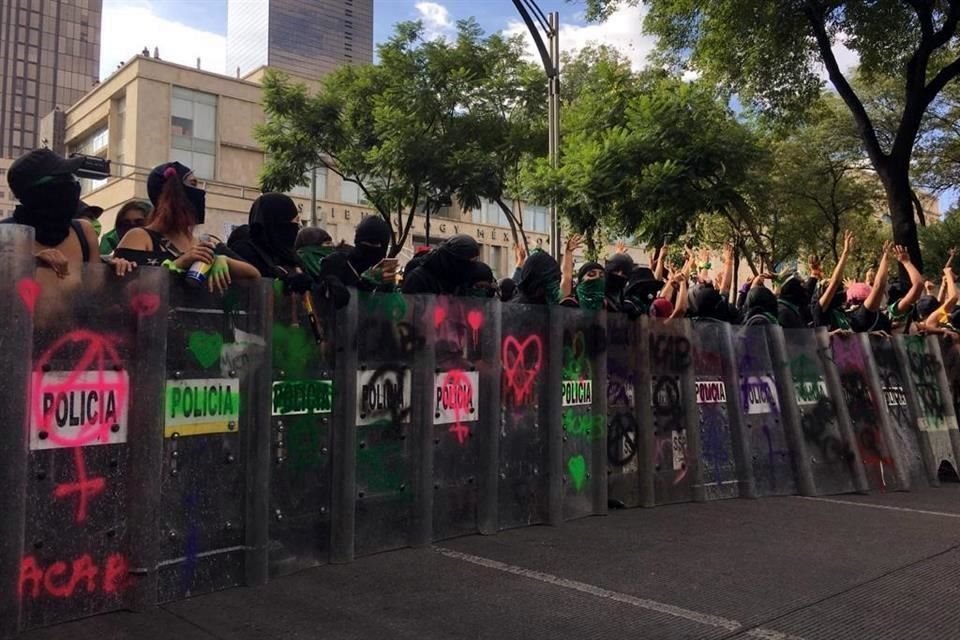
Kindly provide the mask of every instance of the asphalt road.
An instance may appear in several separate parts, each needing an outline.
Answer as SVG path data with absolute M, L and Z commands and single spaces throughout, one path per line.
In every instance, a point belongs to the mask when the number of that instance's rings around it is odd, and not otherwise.
M 263 588 L 235 589 L 171 604 L 147 613 L 114 613 L 24 634 L 24 640 L 106 640 L 317 639 L 589 639 L 593 638 L 770 640 L 960 638 L 960 484 L 918 492 L 808 499 L 797 497 L 726 501 L 631 510 L 569 523 L 560 528 L 534 527 L 487 537 L 473 536 L 440 543 L 429 549 L 407 550 L 365 558 L 348 565 L 326 566 L 276 580 Z

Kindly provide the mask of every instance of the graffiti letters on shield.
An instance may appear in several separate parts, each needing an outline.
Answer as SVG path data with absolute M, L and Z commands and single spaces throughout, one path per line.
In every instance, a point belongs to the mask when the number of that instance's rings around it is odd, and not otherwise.
M 126 371 L 101 370 L 97 371 L 65 372 L 38 372 L 34 374 L 34 391 L 39 397 L 39 401 L 31 404 L 30 450 L 37 450 L 81 446 L 123 443 L 127 441 L 127 412 L 129 381 Z
M 332 412 L 333 384 L 332 380 L 285 380 L 274 382 L 272 386 L 272 416 L 317 414 L 328 413 Z
M 562 396 L 562 407 L 573 406 L 592 405 L 592 380 L 588 379 L 586 380 L 564 380 L 562 383 L 561 398 Z
M 828 396 L 826 384 L 822 378 L 812 378 L 807 380 L 802 380 L 794 379 L 794 388 L 798 406 L 808 406 L 817 405 L 820 400 Z
M 435 375 L 435 400 L 434 425 L 449 424 L 478 421 L 479 417 L 477 409 L 479 402 L 479 372 L 456 372 L 452 374 L 447 372 L 442 372 Z
M 743 405 L 748 414 L 768 414 L 778 411 L 779 402 L 775 382 L 771 376 L 762 375 L 760 376 L 746 376 L 741 378 L 741 390 Z
M 237 431 L 239 418 L 239 380 L 235 378 L 214 379 L 167 380 L 166 388 L 165 437 L 172 437 L 175 433 L 181 436 L 192 436 Z
M 724 383 L 721 381 L 698 381 L 696 384 L 696 394 L 697 404 L 716 404 L 725 403 L 727 400 Z
M 378 370 L 365 370 L 357 372 L 358 405 L 357 410 L 357 425 L 368 425 L 378 423 L 385 419 L 393 421 L 406 423 L 410 421 L 412 373 L 409 368 L 382 368 Z

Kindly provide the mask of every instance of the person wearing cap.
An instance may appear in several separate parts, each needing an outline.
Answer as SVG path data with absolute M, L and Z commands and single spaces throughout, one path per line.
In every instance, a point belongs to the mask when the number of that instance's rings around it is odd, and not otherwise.
M 153 208 L 149 202 L 141 200 L 132 200 L 123 205 L 116 216 L 114 229 L 102 236 L 100 243 L 100 255 L 112 254 L 125 234 L 133 228 L 141 227 L 145 225 L 149 216 L 152 212 Z
M 90 222 L 93 227 L 98 239 L 101 235 L 102 227 L 100 219 L 104 211 L 102 207 L 95 205 L 90 205 L 81 200 L 79 203 L 75 217 L 77 219 L 84 219 Z
M 148 225 L 129 230 L 123 237 L 114 254 L 135 261 L 146 266 L 163 266 L 177 274 L 184 274 L 196 261 L 210 265 L 207 281 L 210 291 L 225 291 L 233 279 L 258 279 L 260 274 L 257 268 L 233 256 L 223 243 L 210 241 L 202 242 L 194 234 L 195 227 L 205 222 L 205 191 L 197 187 L 197 179 L 189 168 L 178 162 L 170 162 L 155 167 L 148 176 L 147 185 L 148 196 L 156 209 Z
M 370 215 L 363 218 L 356 228 L 353 247 L 344 247 L 323 259 L 320 265 L 320 275 L 325 281 L 369 292 L 382 291 L 391 291 L 395 289 L 397 263 L 395 258 L 387 258 L 391 235 L 391 227 L 380 215 Z
M 31 151 L 17 158 L 7 171 L 8 186 L 21 204 L 16 207 L 13 217 L 3 222 L 29 226 L 34 229 L 35 255 L 39 265 L 50 269 L 60 278 L 66 278 L 70 272 L 69 265 L 91 262 L 100 256 L 96 253 L 97 237 L 93 226 L 88 219 L 74 219 L 80 205 L 80 185 L 75 175 L 83 163 L 83 158 L 65 158 L 46 148 Z M 105 261 L 113 266 L 117 274 L 122 276 L 134 269 L 137 265 L 122 259 L 111 258 Z

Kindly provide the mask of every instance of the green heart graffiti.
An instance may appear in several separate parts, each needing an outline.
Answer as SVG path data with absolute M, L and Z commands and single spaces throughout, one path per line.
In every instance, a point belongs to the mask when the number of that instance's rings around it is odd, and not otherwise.
M 204 368 L 209 368 L 219 361 L 223 344 L 223 338 L 221 334 L 217 333 L 209 333 L 201 331 L 196 331 L 190 334 L 188 346 L 189 350 L 194 356 L 198 363 Z
M 568 459 L 567 468 L 569 473 L 573 481 L 576 491 L 581 491 L 584 485 L 586 476 L 586 463 L 583 455 L 578 455 Z

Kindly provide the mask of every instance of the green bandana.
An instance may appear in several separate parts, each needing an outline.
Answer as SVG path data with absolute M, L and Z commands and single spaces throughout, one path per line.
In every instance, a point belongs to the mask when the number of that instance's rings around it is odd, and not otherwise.
M 317 277 L 320 275 L 320 267 L 322 260 L 334 251 L 334 247 L 328 246 L 315 245 L 303 247 L 297 251 L 297 255 L 310 275 Z
M 605 295 L 605 278 L 596 278 L 591 280 L 586 280 L 579 283 L 576 288 L 576 293 L 580 308 L 594 311 L 602 309 Z
M 100 237 L 102 229 L 102 225 L 99 219 L 93 219 L 88 221 L 92 224 L 98 238 Z
M 546 285 L 546 290 L 545 292 L 547 304 L 554 305 L 559 303 L 560 299 L 560 291 L 559 282 L 551 282 Z

